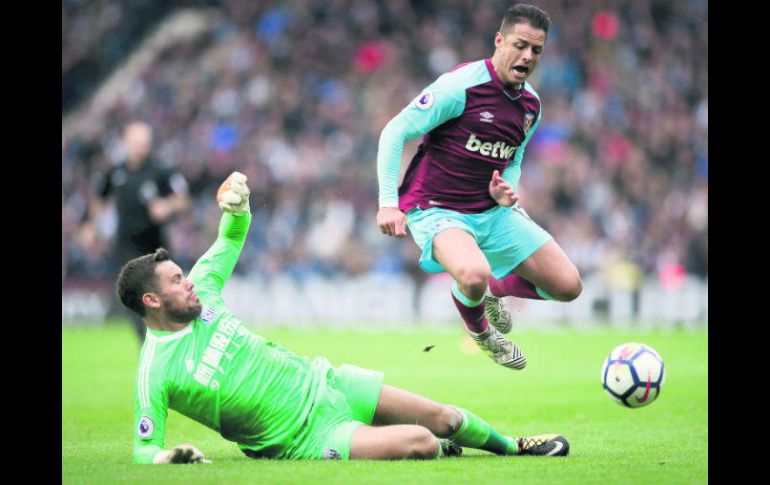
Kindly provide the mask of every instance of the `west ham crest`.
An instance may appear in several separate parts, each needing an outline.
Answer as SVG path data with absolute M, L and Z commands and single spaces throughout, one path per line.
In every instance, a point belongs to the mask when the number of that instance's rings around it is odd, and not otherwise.
M 528 112 L 525 116 L 524 127 L 524 131 L 525 135 L 528 134 L 528 133 L 531 128 L 534 117 L 534 115 Z

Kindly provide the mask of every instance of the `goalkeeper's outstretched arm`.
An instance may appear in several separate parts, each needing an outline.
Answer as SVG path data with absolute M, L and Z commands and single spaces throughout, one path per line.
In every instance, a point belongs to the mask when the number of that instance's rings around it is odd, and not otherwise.
M 138 371 L 137 396 L 134 412 L 135 416 L 135 430 L 133 456 L 133 462 L 139 464 L 188 463 L 212 463 L 194 446 L 185 442 L 169 450 L 164 448 L 168 402 L 168 391 L 165 384 L 166 380 L 156 372 L 151 371 L 152 358 L 144 359 Z
M 222 183 L 217 192 L 217 203 L 224 213 L 220 222 L 217 240 L 196 263 L 189 275 L 189 279 L 195 283 L 199 293 L 208 293 L 219 298 L 224 285 L 231 275 L 239 257 L 249 229 L 251 220 L 249 201 L 250 191 L 246 183 L 247 177 L 239 172 L 234 172 Z

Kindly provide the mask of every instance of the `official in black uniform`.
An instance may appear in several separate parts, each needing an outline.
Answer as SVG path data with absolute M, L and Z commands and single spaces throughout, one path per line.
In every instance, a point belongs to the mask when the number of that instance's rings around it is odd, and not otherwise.
M 125 127 L 122 140 L 126 153 L 125 162 L 109 170 L 98 189 L 99 200 L 95 201 L 94 213 L 101 211 L 105 202 L 114 198 L 117 217 L 117 230 L 114 249 L 111 260 L 111 270 L 116 276 L 124 263 L 133 258 L 153 252 L 159 247 L 168 247 L 163 231 L 163 225 L 168 222 L 175 216 L 189 209 L 191 205 L 188 185 L 181 173 L 174 169 L 161 166 L 151 155 L 152 141 L 152 130 L 148 124 L 141 122 L 132 122 Z M 144 340 L 146 328 L 142 320 L 131 313 L 134 326 L 141 344 Z

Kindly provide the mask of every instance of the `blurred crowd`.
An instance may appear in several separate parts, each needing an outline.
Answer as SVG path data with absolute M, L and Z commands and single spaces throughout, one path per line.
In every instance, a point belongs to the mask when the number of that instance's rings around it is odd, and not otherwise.
M 213 195 L 220 183 L 233 169 L 247 174 L 252 191 L 253 226 L 237 271 L 256 278 L 285 274 L 302 279 L 312 275 L 419 274 L 417 246 L 411 241 L 384 237 L 375 224 L 377 205 L 376 149 L 383 126 L 436 77 L 460 63 L 492 56 L 494 34 L 509 3 L 471 0 L 412 1 L 406 0 L 298 0 L 264 1 L 238 0 L 221 4 L 223 16 L 205 36 L 169 46 L 150 64 L 98 122 L 62 144 L 62 278 L 104 279 L 115 228 L 114 212 L 90 218 L 88 209 L 101 176 L 124 156 L 119 136 L 125 123 L 140 118 L 153 126 L 156 157 L 188 178 L 194 209 L 167 227 L 173 258 L 187 269 L 214 239 L 220 214 Z M 525 154 L 519 191 L 520 203 L 536 221 L 553 234 L 584 275 L 600 271 L 618 285 L 633 284 L 645 275 L 672 279 L 687 274 L 707 276 L 708 176 L 707 1 L 703 0 L 531 1 L 548 12 L 553 22 L 541 62 L 530 81 L 543 101 L 542 121 Z M 63 51 L 84 40 L 63 27 Z M 122 22 L 132 15 L 125 7 L 114 14 Z M 418 145 L 414 141 L 405 150 L 404 165 Z
M 142 38 L 168 11 L 171 5 L 171 0 L 62 0 L 62 111 L 73 109 L 101 81 L 108 75 Z

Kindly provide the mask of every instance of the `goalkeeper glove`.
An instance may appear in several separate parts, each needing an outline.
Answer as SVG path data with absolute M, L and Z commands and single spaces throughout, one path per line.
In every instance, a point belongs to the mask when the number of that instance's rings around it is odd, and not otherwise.
M 219 206 L 223 211 L 231 213 L 237 216 L 250 212 L 249 201 L 250 190 L 246 184 L 247 177 L 243 174 L 238 172 L 233 172 L 223 183 L 217 191 L 217 201 Z
M 213 463 L 210 460 L 206 459 L 202 452 L 194 446 L 190 444 L 181 444 L 171 450 L 163 450 L 156 455 L 153 461 L 154 464 L 167 464 L 198 463 L 209 464 Z

